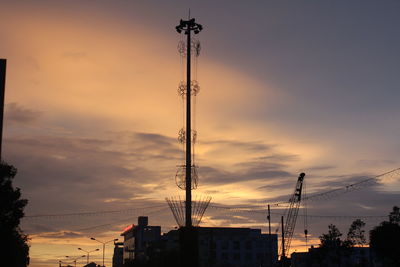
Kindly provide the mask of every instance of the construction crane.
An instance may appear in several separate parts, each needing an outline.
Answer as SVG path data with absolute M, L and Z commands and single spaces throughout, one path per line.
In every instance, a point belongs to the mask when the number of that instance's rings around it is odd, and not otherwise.
M 294 193 L 289 200 L 289 206 L 287 210 L 287 216 L 284 224 L 282 216 L 282 237 L 281 254 L 281 259 L 286 258 L 286 254 L 288 254 L 290 247 L 291 242 L 295 228 L 296 222 L 297 217 L 301 201 L 303 184 L 305 173 L 300 173 L 295 188 Z M 307 235 L 307 230 L 305 230 L 305 234 Z

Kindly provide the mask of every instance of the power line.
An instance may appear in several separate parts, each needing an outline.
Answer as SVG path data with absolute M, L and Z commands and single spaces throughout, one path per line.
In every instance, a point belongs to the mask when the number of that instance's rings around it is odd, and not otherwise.
M 86 212 L 68 213 L 58 214 L 46 214 L 28 215 L 24 217 L 25 219 L 46 218 L 50 219 L 55 218 L 59 218 L 77 216 L 92 216 L 103 215 L 119 213 L 130 213 L 139 211 L 143 210 L 147 211 L 155 208 L 166 207 L 166 203 L 162 205 L 148 206 L 137 208 L 118 210 L 96 211 Z
M 311 201 L 322 199 L 326 199 L 334 197 L 344 193 L 350 192 L 378 183 L 380 178 L 387 177 L 392 177 L 400 173 L 400 168 L 397 168 L 390 171 L 377 175 L 374 177 L 365 179 L 361 181 L 341 187 L 320 193 L 311 194 L 303 199 Z M 67 213 L 53 214 L 44 214 L 28 215 L 22 218 L 28 220 L 38 218 L 54 219 L 77 216 L 92 216 L 113 214 L 120 213 L 130 213 L 137 212 L 143 210 L 148 211 L 152 209 L 164 207 L 167 208 L 169 207 L 165 204 L 159 205 L 147 206 L 135 208 L 119 210 L 94 211 L 86 212 Z M 210 204 L 209 207 L 211 208 L 223 210 L 229 210 L 239 212 L 254 212 L 265 213 L 266 205 L 238 206 L 224 206 L 220 205 Z M 288 201 L 284 202 L 279 202 L 271 203 L 270 206 L 280 207 L 284 207 L 288 206 Z M 308 215 L 308 217 L 314 216 L 315 217 L 322 217 L 318 215 Z M 361 216 L 359 216 L 352 216 L 357 218 Z M 376 216 L 379 217 L 385 217 L 383 216 Z

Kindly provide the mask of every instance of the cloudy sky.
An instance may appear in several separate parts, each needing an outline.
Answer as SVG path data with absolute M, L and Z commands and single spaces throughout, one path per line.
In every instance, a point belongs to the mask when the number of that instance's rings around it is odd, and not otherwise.
M 64 214 L 59 216 L 26 217 L 22 229 L 31 236 L 31 267 L 53 266 L 66 255 L 79 256 L 78 246 L 90 251 L 101 245 L 89 239 L 92 235 L 102 241 L 118 238 L 125 226 L 135 222 L 138 215 L 148 215 L 152 225 L 161 225 L 164 233 L 176 225 L 164 197 L 184 195 L 175 185 L 176 168 L 183 163 L 182 150 L 176 138 L 182 124 L 182 103 L 176 89 L 182 78 L 182 62 L 176 46 L 181 37 L 174 29 L 181 18 L 187 18 L 188 10 L 205 28 L 198 37 L 202 48 L 197 67 L 197 79 L 201 87 L 196 103 L 196 126 L 198 133 L 196 156 L 200 182 L 194 195 L 211 195 L 213 205 L 239 206 L 262 205 L 288 200 L 300 172 L 305 172 L 307 194 L 319 193 L 363 180 L 400 167 L 399 79 L 400 45 L 400 3 L 396 1 L 252 1 L 112 1 L 0 1 L 0 58 L 7 58 L 7 75 L 3 158 L 18 168 L 15 184 L 29 201 L 26 216 Z M 310 244 L 318 244 L 318 237 L 334 222 L 344 234 L 356 216 L 386 216 L 394 205 L 399 205 L 400 177 L 396 174 L 380 178 L 377 182 L 346 194 L 335 194 L 307 203 Z M 267 232 L 265 216 L 262 212 L 237 212 L 210 207 L 205 215 L 203 226 L 257 227 Z M 298 219 L 293 250 L 305 250 L 303 216 Z M 273 229 L 277 227 L 282 208 L 272 206 Z M 364 218 L 368 230 L 385 218 L 379 217 Z M 110 263 L 112 245 L 107 245 L 106 257 Z M 101 253 L 90 257 L 100 262 Z

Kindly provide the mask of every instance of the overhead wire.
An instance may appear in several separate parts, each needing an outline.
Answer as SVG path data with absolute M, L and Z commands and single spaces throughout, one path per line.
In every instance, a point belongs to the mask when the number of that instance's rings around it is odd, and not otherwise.
M 85 212 L 63 213 L 55 213 L 41 214 L 27 215 L 23 217 L 23 219 L 27 219 L 44 218 L 50 219 L 55 218 L 69 217 L 74 216 L 90 216 L 105 215 L 119 213 L 123 213 L 136 212 L 142 210 L 146 211 L 149 210 L 156 208 L 165 207 L 166 205 L 164 204 L 162 205 L 158 205 L 146 206 L 138 208 L 134 208 L 118 210 L 111 210 L 95 211 Z
M 162 207 L 167 209 L 167 205 L 164 204 L 160 205 L 156 205 L 139 207 L 135 208 L 116 210 L 91 211 L 87 212 L 59 213 L 37 214 L 23 216 L 23 220 L 42 219 L 61 219 L 66 217 L 83 216 L 91 216 L 108 215 L 120 213 L 130 213 L 141 210 L 149 210 Z M 350 187 L 354 190 L 359 189 L 358 184 L 366 185 L 367 182 L 373 181 L 386 176 L 394 176 L 400 172 L 400 167 L 387 172 L 383 173 L 372 178 L 365 179 L 359 182 L 347 185 L 343 187 L 330 190 L 312 195 L 308 195 L 303 198 L 307 201 L 313 200 L 324 195 L 330 195 L 334 192 L 338 192 L 340 190 L 349 190 Z M 208 207 L 212 209 L 229 212 L 245 212 L 258 214 L 265 214 L 265 206 L 250 205 L 248 206 L 231 206 L 212 204 L 210 203 Z M 380 219 L 385 218 L 388 216 L 379 215 L 375 216 L 354 215 L 350 216 L 344 215 L 314 215 L 307 214 L 298 216 L 306 216 L 309 218 L 341 218 Z M 269 206 L 282 207 L 288 203 L 286 202 L 278 202 L 272 203 Z M 280 216 L 285 213 L 271 212 L 271 214 L 280 215 Z

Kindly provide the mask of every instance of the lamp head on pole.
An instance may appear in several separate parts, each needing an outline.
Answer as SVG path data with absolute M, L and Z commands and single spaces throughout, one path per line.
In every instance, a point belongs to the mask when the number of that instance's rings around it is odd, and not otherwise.
M 201 30 L 202 32 L 203 26 L 200 24 L 196 23 L 194 18 L 187 20 L 180 20 L 180 24 L 179 25 L 175 27 L 176 31 L 180 34 L 183 30 L 187 35 L 190 32 L 188 31 L 192 31 L 196 34 L 198 34 Z

